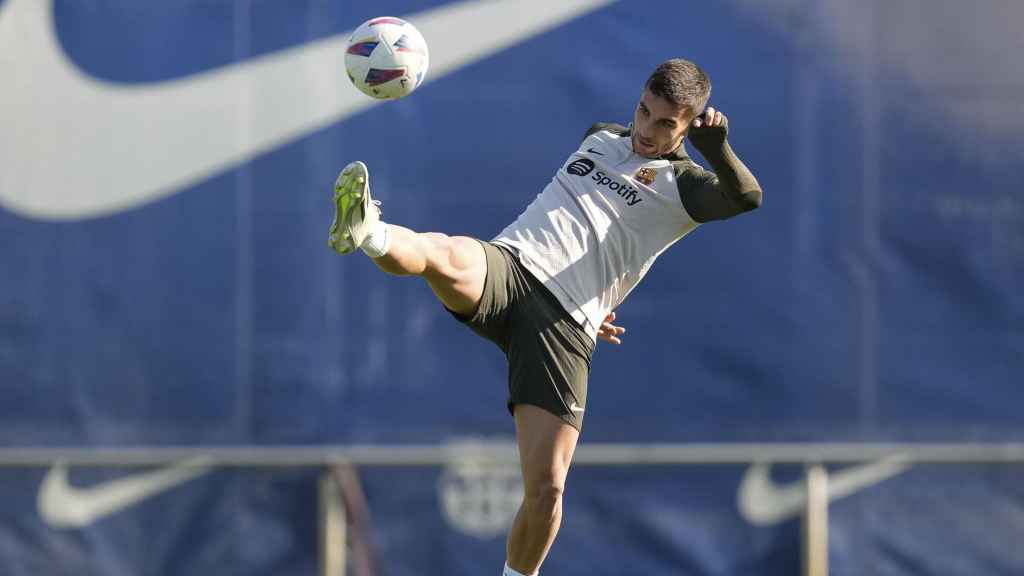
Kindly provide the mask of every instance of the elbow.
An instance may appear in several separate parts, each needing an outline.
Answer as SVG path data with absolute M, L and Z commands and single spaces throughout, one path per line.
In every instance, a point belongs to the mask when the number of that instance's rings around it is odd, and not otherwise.
M 748 191 L 743 194 L 744 206 L 748 211 L 759 208 L 762 204 L 762 198 L 763 196 L 761 188 L 755 188 Z

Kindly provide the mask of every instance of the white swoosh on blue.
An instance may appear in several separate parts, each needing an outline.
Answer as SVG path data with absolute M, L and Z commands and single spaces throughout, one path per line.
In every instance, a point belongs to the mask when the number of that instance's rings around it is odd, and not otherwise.
M 798 516 L 805 511 L 807 503 L 807 492 L 805 484 L 801 481 L 779 485 L 772 480 L 770 475 L 771 463 L 760 462 L 751 465 L 744 474 L 737 495 L 737 506 L 741 516 L 753 525 L 764 526 L 773 525 Z M 831 502 L 881 483 L 908 470 L 911 465 L 904 457 L 894 456 L 873 462 L 851 466 L 828 474 L 827 499 Z
M 379 103 L 358 93 L 345 78 L 343 61 L 348 32 L 183 78 L 147 84 L 117 84 L 90 77 L 76 67 L 60 47 L 53 24 L 53 0 L 9 0 L 0 7 L 0 77 L 4 77 L 0 113 L 0 154 L 5 166 L 0 172 L 0 205 L 24 217 L 45 220 L 72 220 L 108 215 L 132 209 L 173 194 Z M 430 82 L 616 0 L 468 0 L 405 16 L 428 38 L 431 54 Z
M 42 519 L 52 526 L 64 528 L 79 528 L 87 526 L 205 474 L 211 469 L 206 458 L 196 458 L 173 465 L 147 472 L 137 473 L 85 488 L 74 487 L 69 483 L 67 467 L 59 463 L 53 466 L 44 478 L 37 496 L 37 508 Z

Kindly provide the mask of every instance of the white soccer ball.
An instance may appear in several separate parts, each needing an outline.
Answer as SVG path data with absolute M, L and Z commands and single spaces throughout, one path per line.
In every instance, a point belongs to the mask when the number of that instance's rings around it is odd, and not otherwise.
M 426 42 L 418 30 L 408 22 L 396 17 L 378 17 L 367 21 L 357 28 L 350 38 L 346 49 L 345 64 L 348 76 L 354 85 L 365 94 L 378 99 L 396 99 L 409 95 L 424 81 L 429 62 L 429 55 Z

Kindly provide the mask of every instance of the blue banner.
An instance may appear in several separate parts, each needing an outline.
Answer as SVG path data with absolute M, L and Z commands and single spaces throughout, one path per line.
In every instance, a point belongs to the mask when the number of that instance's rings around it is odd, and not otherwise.
M 340 257 L 326 247 L 333 180 L 346 162 L 364 160 L 387 221 L 421 230 L 491 239 L 539 193 L 594 121 L 628 123 L 645 78 L 660 61 L 679 56 L 697 61 L 713 79 L 712 105 L 730 117 L 730 142 L 765 188 L 765 205 L 753 213 L 703 227 L 666 252 L 617 313 L 627 330 L 622 347 L 597 346 L 583 442 L 1002 442 L 1024 440 L 1020 408 L 1024 401 L 1024 202 L 1018 181 L 1024 166 L 1024 123 L 1020 116 L 1024 6 L 984 0 L 967 11 L 949 0 L 928 3 L 731 1 L 699 5 L 685 2 L 410 0 L 379 2 L 184 0 L 172 3 L 0 0 L 0 415 L 0 445 L 37 447 L 406 444 L 511 436 L 501 351 L 455 322 L 420 281 L 385 276 L 361 255 Z M 1 472 L 0 565 L 4 574 L 316 573 L 315 474 L 226 470 L 144 470 L 150 491 L 129 506 L 48 510 L 44 493 L 77 497 L 136 472 L 86 469 Z M 790 509 L 749 511 L 738 504 L 755 467 L 717 466 L 691 469 L 577 469 L 569 477 L 565 525 L 546 568 L 552 573 L 779 574 L 798 570 L 798 526 Z M 1011 575 L 1022 572 L 1019 469 L 886 468 L 834 510 L 832 555 L 842 573 Z M 468 481 L 448 470 L 369 470 L 361 478 L 373 519 L 372 540 L 384 574 L 499 572 L 507 513 L 445 516 Z M 426 84 L 401 101 L 375 103 L 352 88 L 342 68 L 346 32 L 380 14 L 399 16 L 417 24 L 431 47 Z M 516 478 L 499 469 L 483 477 L 513 495 Z M 766 470 L 771 487 L 798 478 L 798 470 Z

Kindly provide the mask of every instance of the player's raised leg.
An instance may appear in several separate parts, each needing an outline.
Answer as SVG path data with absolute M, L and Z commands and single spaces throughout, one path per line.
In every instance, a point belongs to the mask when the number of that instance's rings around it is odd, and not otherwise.
M 546 410 L 527 404 L 517 404 L 514 416 L 524 484 L 524 499 L 516 516 L 508 537 L 506 574 L 531 575 L 537 573 L 553 542 L 560 526 L 562 511 L 562 499 L 566 478 L 579 435 L 577 430 Z
M 419 233 L 404 227 L 384 223 L 380 218 L 379 202 L 373 200 L 370 192 L 368 168 L 361 162 L 353 162 L 346 166 L 338 176 L 334 189 L 335 217 L 330 230 L 329 245 L 340 254 L 348 254 L 359 248 L 369 255 L 377 266 L 389 274 L 418 276 L 425 279 L 438 298 L 446 307 L 460 314 L 472 314 L 478 305 L 486 276 L 486 258 L 483 248 L 477 240 L 468 237 L 454 236 L 437 233 Z

